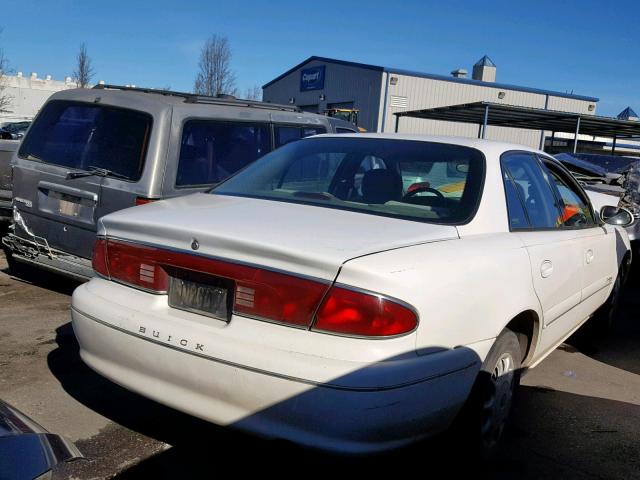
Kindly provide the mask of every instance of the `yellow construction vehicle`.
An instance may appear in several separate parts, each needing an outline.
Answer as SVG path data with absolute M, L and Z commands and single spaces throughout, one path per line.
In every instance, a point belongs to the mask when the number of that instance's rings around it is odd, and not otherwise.
M 359 109 L 334 108 L 329 109 L 325 110 L 325 115 L 330 117 L 337 118 L 344 120 L 351 123 L 357 127 L 360 132 L 364 132 L 367 130 L 358 126 L 358 119 Z

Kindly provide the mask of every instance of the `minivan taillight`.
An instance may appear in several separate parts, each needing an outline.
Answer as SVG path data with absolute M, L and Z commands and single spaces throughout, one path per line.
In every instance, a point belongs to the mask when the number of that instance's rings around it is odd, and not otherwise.
M 95 242 L 92 255 L 92 266 L 94 270 L 100 275 L 104 277 L 109 277 L 109 273 L 107 268 L 106 249 L 106 239 L 102 238 L 98 238 Z
M 153 199 L 144 197 L 136 197 L 135 205 L 137 206 L 146 204 L 151 203 L 157 201 L 157 199 Z
M 383 296 L 335 286 L 328 293 L 319 309 L 313 326 L 313 330 L 352 336 L 373 337 L 383 337 L 399 335 L 411 332 L 416 328 L 418 321 L 416 313 L 409 307 Z

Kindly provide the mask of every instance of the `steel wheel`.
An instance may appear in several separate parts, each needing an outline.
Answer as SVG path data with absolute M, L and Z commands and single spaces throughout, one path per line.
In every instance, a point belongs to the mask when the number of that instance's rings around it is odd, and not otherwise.
M 483 399 L 481 417 L 481 435 L 484 446 L 489 449 L 493 448 L 501 437 L 507 422 L 511 408 L 516 385 L 515 361 L 511 353 L 505 352 L 498 359 L 493 368 L 487 385 L 485 398 Z
M 520 343 L 516 334 L 509 329 L 505 329 L 498 337 L 486 357 L 467 401 L 455 422 L 452 431 L 458 445 L 460 445 L 471 455 L 485 461 L 492 459 L 498 450 L 497 446 L 501 437 L 507 426 L 516 390 L 519 383 L 519 372 L 522 356 Z

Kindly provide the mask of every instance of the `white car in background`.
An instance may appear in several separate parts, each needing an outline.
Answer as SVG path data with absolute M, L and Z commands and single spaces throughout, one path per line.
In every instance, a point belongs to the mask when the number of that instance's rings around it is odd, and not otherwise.
M 73 295 L 72 316 L 82 358 L 90 367 L 122 386 L 167 405 L 215 423 L 333 451 L 360 453 L 391 449 L 448 428 L 457 416 L 466 431 L 463 439 L 490 453 L 504 429 L 520 370 L 535 366 L 597 311 L 606 318 L 630 261 L 629 241 L 623 228 L 604 223 L 577 182 L 560 164 L 543 153 L 517 145 L 460 138 L 365 134 L 357 135 L 323 135 L 297 141 L 272 152 L 209 192 L 171 199 L 111 214 L 101 220 L 93 260 L 98 277 L 79 287 Z M 602 210 L 609 223 L 623 226 L 632 220 L 628 211 L 607 206 Z

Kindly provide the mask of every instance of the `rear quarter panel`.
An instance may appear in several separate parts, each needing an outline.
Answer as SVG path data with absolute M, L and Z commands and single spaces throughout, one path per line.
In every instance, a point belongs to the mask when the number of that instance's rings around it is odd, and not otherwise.
M 532 310 L 541 316 L 540 306 L 533 288 L 529 258 L 519 239 L 509 233 L 471 236 L 462 239 L 428 243 L 365 256 L 346 262 L 339 275 L 337 282 L 355 286 L 397 298 L 414 306 L 420 316 L 416 339 L 416 348 L 419 354 L 426 354 L 439 349 L 478 344 L 477 353 L 483 361 L 492 341 L 515 316 L 526 310 Z

